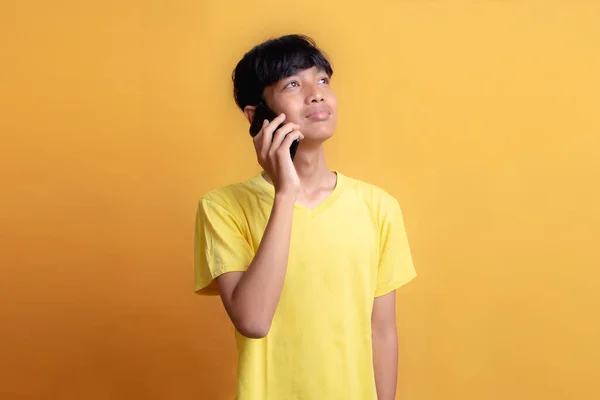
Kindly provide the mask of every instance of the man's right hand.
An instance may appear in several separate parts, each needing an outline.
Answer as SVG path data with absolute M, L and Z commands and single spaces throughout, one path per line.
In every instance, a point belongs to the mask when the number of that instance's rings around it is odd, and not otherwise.
M 285 121 L 285 115 L 282 113 L 270 122 L 265 119 L 261 130 L 254 138 L 254 144 L 257 154 L 258 162 L 272 180 L 276 193 L 290 193 L 296 196 L 300 187 L 300 181 L 294 165 L 290 155 L 290 148 L 294 140 L 298 139 L 302 140 L 304 136 L 299 130 L 299 125 L 291 122 L 287 123 L 280 128 L 273 134 L 274 129 L 280 124 Z
M 242 335 L 252 338 L 261 338 L 268 335 L 279 301 L 286 273 L 290 247 L 294 205 L 299 189 L 299 178 L 290 155 L 290 147 L 293 141 L 304 137 L 296 123 L 286 123 L 273 134 L 274 129 L 285 120 L 285 115 L 281 114 L 268 124 L 265 122 L 260 132 L 255 136 L 254 141 L 259 163 L 272 180 L 275 187 L 276 193 L 268 222 L 255 255 L 245 272 L 234 271 L 220 275 L 216 279 L 220 295 L 226 310 L 235 327 Z

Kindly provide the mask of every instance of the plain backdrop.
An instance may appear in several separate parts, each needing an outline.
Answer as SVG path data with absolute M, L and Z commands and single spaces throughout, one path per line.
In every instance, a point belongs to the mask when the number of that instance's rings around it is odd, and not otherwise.
M 339 123 L 335 136 L 326 146 L 330 168 L 383 187 L 400 200 L 419 278 L 398 291 L 399 367 L 397 400 L 599 399 L 600 327 L 599 309 L 600 167 L 600 4 L 593 1 L 345 1 L 259 2 L 170 0 L 46 1 L 2 1 L 0 20 L 0 399 L 231 400 L 234 394 L 236 357 L 233 330 L 218 298 L 199 297 L 193 293 L 193 225 L 198 200 L 207 190 L 252 176 L 259 170 L 245 120 L 232 99 L 231 71 L 244 52 L 265 39 L 288 33 L 304 33 L 312 36 L 334 61 L 333 86 L 339 98 Z

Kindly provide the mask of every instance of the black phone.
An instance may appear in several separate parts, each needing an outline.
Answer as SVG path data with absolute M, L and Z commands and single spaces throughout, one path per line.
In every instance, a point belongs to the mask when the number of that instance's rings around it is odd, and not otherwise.
M 251 124 L 249 130 L 251 136 L 254 137 L 259 133 L 262 128 L 263 122 L 266 118 L 269 122 L 278 116 L 274 112 L 263 103 L 261 102 L 256 107 L 252 123 Z M 296 139 L 290 147 L 290 155 L 292 160 L 294 159 L 300 140 Z M 285 121 L 277 127 L 274 131 L 275 131 L 285 124 Z

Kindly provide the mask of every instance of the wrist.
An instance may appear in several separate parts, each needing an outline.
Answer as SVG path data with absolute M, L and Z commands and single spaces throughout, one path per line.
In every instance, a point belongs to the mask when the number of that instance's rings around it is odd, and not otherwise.
M 294 205 L 297 197 L 298 192 L 293 190 L 283 190 L 277 191 L 276 190 L 274 203 L 277 204 L 286 205 Z

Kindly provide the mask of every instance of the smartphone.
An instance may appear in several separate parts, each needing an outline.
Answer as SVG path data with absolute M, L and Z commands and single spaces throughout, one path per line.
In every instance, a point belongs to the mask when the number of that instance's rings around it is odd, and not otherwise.
M 252 137 L 256 136 L 262 128 L 263 122 L 266 118 L 269 122 L 278 116 L 274 112 L 263 103 L 261 102 L 256 108 L 253 120 L 250 126 L 249 131 Z M 300 140 L 296 139 L 290 147 L 290 155 L 292 160 L 294 159 Z M 284 120 L 274 131 L 274 132 L 286 123 Z

